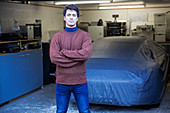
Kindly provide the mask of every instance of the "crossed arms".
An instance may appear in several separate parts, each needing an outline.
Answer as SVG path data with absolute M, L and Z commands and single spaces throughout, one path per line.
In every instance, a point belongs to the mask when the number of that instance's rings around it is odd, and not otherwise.
M 92 49 L 91 39 L 89 35 L 87 34 L 88 35 L 83 35 L 85 36 L 82 44 L 82 49 L 78 50 L 73 50 L 61 49 L 61 47 L 59 45 L 58 38 L 53 38 L 51 42 L 50 49 L 50 56 L 51 62 L 58 65 L 58 66 L 65 67 L 70 67 L 80 64 L 84 61 L 89 59 L 91 55 Z

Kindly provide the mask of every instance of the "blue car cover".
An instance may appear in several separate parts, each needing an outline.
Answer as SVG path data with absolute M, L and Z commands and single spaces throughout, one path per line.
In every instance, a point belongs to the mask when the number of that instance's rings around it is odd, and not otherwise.
M 163 47 L 152 41 L 146 38 L 137 37 L 129 38 L 122 38 L 106 37 L 108 38 L 103 38 L 96 40 L 93 44 L 93 50 L 91 58 L 87 61 L 86 65 L 87 69 L 87 75 L 89 94 L 89 103 L 101 104 L 116 105 L 123 106 L 144 105 L 148 105 L 157 104 L 161 101 L 165 88 L 168 76 L 167 75 L 169 57 L 166 51 Z M 70 100 L 74 101 L 73 98 Z

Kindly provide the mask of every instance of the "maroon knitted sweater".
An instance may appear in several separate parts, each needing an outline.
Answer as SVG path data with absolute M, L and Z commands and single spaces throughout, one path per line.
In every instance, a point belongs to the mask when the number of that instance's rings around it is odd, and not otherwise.
M 80 84 L 87 83 L 86 72 L 86 60 L 88 60 L 90 58 L 92 50 L 92 46 L 91 39 L 88 33 L 79 29 L 77 31 L 73 32 L 67 32 L 64 30 L 63 30 L 60 32 L 55 34 L 52 39 L 50 47 L 50 58 L 52 63 L 56 64 L 56 83 L 60 84 L 71 85 L 75 85 Z

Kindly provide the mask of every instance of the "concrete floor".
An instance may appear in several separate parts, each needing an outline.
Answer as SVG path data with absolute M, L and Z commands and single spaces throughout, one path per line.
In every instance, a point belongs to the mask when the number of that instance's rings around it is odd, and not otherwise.
M 14 100 L 14 101 L 8 103 L 0 106 L 0 113 L 55 113 L 56 111 L 55 89 L 55 84 L 53 83 L 44 86 L 44 89 L 39 89 L 26 95 Z M 124 107 L 116 106 L 100 105 L 90 104 L 90 107 L 91 113 L 131 113 L 135 112 L 142 113 L 170 113 L 170 83 L 168 83 L 165 91 L 164 96 L 161 103 L 159 107 L 147 109 L 145 109 L 141 107 Z M 75 103 L 70 102 L 68 112 L 66 113 L 78 113 L 77 107 Z

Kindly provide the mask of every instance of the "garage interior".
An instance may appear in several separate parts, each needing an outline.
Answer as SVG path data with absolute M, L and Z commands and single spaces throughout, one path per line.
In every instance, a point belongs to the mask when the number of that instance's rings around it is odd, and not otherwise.
M 63 8 L 69 4 L 75 4 L 79 7 L 80 13 L 79 19 L 77 24 L 78 28 L 89 33 L 93 43 L 100 39 L 112 37 L 117 38 L 124 38 L 124 39 L 136 37 L 144 37 L 165 48 L 166 52 L 170 55 L 170 0 L 164 0 L 160 1 L 154 0 L 103 0 L 93 1 L 94 3 L 90 0 L 74 0 L 71 2 L 68 0 L 44 1 L 35 1 L 23 0 L 19 1 L 11 0 L 0 0 L 0 62 L 1 60 L 0 69 L 0 113 L 52 113 L 56 112 L 55 82 L 55 72 L 56 66 L 51 63 L 49 56 L 49 49 L 51 40 L 54 34 L 64 29 L 65 25 L 63 13 Z M 150 106 L 120 106 L 114 105 L 90 104 L 90 109 L 92 113 L 110 113 L 125 112 L 129 113 L 136 112 L 142 113 L 140 112 L 148 113 L 153 112 L 166 113 L 170 112 L 170 60 L 167 67 L 167 81 L 160 105 Z M 78 113 L 77 107 L 74 102 L 70 102 L 68 110 L 68 113 Z M 16 57 L 16 53 L 20 55 L 20 58 Z M 28 53 L 23 54 L 23 50 Z

